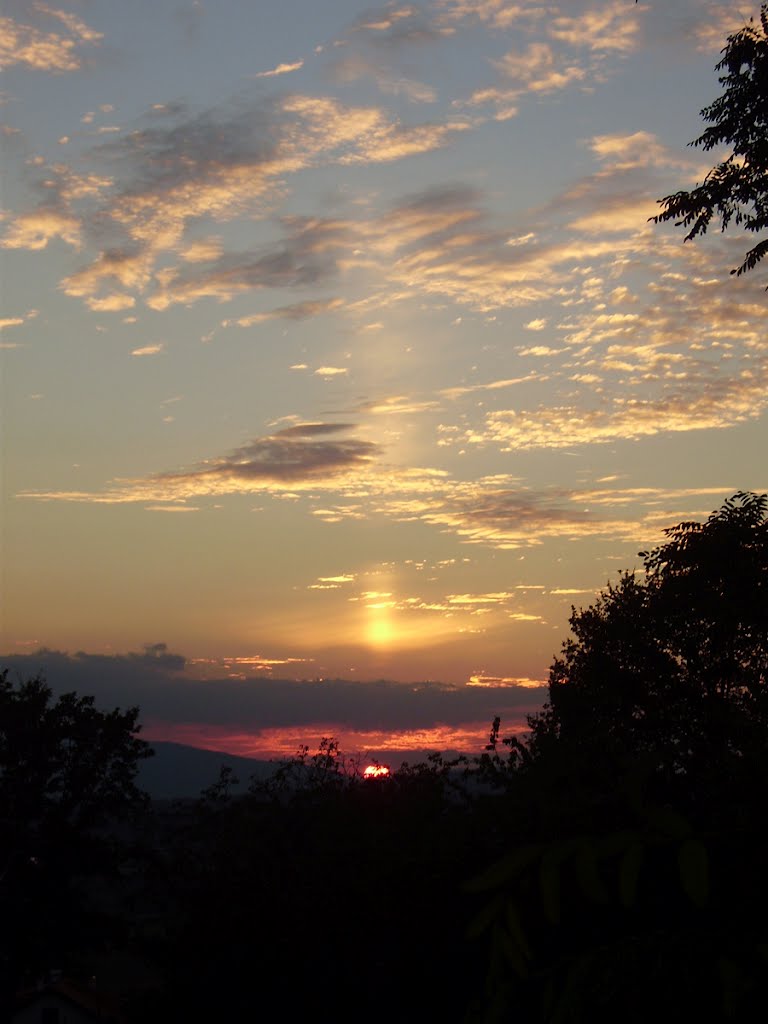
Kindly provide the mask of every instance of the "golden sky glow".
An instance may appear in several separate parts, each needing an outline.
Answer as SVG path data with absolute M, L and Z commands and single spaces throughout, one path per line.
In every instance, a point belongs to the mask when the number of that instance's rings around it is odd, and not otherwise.
M 487 733 L 486 715 L 505 705 L 516 730 L 537 700 L 571 613 L 678 521 L 705 516 L 737 489 L 763 490 L 768 370 L 768 309 L 763 272 L 731 278 L 744 245 L 732 231 L 683 245 L 681 231 L 649 224 L 659 198 L 702 179 L 713 157 L 685 146 L 701 129 L 698 111 L 718 94 L 713 67 L 726 37 L 749 12 L 725 2 L 633 3 L 622 0 L 566 0 L 553 6 L 492 0 L 428 0 L 418 4 L 160 2 L 129 20 L 108 6 L 55 6 L 11 0 L 0 19 L 4 188 L 0 233 L 4 308 L 0 320 L 4 449 L 1 651 L 21 667 L 35 657 L 76 684 L 96 658 L 129 674 L 155 733 L 240 752 L 276 750 L 329 729 L 364 749 L 467 748 Z M 403 720 L 365 718 L 363 710 L 404 696 L 367 686 L 381 679 L 445 683 Z M 350 680 L 361 688 L 304 715 L 310 693 L 291 680 Z M 272 682 L 281 679 L 293 704 L 271 725 Z M 178 704 L 155 706 L 150 673 L 158 673 Z M 238 722 L 238 683 L 255 709 Z M 216 692 L 231 694 L 231 714 L 217 715 Z

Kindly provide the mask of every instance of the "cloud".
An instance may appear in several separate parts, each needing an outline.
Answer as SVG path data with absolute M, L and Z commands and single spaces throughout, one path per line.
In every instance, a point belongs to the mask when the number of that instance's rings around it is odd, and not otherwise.
M 55 19 L 62 23 L 68 34 L 43 30 L 31 25 L 18 22 L 7 16 L 0 16 L 0 63 L 5 69 L 17 65 L 32 69 L 59 73 L 78 70 L 82 65 L 82 59 L 76 48 L 82 45 L 98 43 L 103 37 L 102 33 L 95 31 L 70 13 L 51 8 L 42 3 L 34 3 L 31 8 L 35 13 Z
M 712 495 L 726 496 L 734 490 L 731 486 L 681 489 L 574 489 L 555 487 L 533 489 L 512 478 L 498 476 L 462 482 L 451 478 L 434 481 L 432 489 L 423 487 L 409 495 L 403 490 L 400 495 L 393 493 L 373 506 L 381 513 L 401 521 L 420 521 L 456 536 L 464 543 L 503 550 L 522 550 L 539 547 L 550 541 L 600 540 L 618 544 L 631 544 L 635 552 L 639 544 L 651 546 L 661 542 L 663 529 L 676 522 L 702 514 L 698 504 L 691 510 L 690 503 L 705 494 L 708 503 Z M 536 608 L 519 614 L 536 613 Z
M 505 451 L 539 448 L 569 448 L 575 445 L 612 443 L 619 439 L 633 440 L 658 434 L 726 428 L 759 416 L 768 405 L 768 365 L 763 365 L 758 373 L 746 369 L 737 377 L 685 384 L 657 399 L 644 399 L 632 397 L 616 397 L 593 409 L 571 406 L 525 410 L 501 410 L 488 415 L 485 432 L 476 439 L 497 444 Z
M 668 148 L 664 146 L 654 134 L 643 130 L 639 130 L 631 134 L 620 133 L 594 136 L 590 142 L 590 147 L 596 156 L 612 170 L 625 170 L 637 167 L 653 166 L 688 167 L 688 162 L 681 163 L 680 157 L 672 154 Z
M 369 254 L 388 261 L 386 266 L 390 284 L 380 301 L 393 301 L 393 284 L 400 286 L 403 295 L 440 296 L 485 312 L 502 307 L 512 308 L 546 298 L 557 288 L 552 273 L 552 261 L 582 259 L 584 246 L 578 252 L 536 242 L 523 246 L 508 246 L 509 230 L 494 223 L 482 205 L 483 195 L 478 190 L 459 184 L 432 187 L 414 196 L 406 197 L 381 216 L 357 227 Z
M 556 588 L 549 591 L 550 594 L 555 595 L 565 595 L 570 596 L 590 594 L 594 593 L 593 589 L 577 588 Z
M 449 21 L 475 20 L 497 29 L 506 29 L 518 22 L 525 22 L 550 16 L 552 10 L 546 7 L 519 3 L 510 3 L 505 0 L 437 0 L 437 6 L 444 18 Z
M 365 469 L 379 452 L 379 445 L 354 438 L 325 439 L 325 435 L 342 433 L 351 428 L 348 424 L 325 424 L 303 423 L 248 442 L 227 455 L 211 458 L 188 470 L 164 472 L 144 479 L 117 480 L 112 488 L 101 493 L 69 492 L 25 492 L 20 496 L 48 500 L 63 500 L 110 504 L 145 501 L 183 501 L 192 497 L 231 494 L 243 494 L 320 485 L 324 482 L 338 485 L 339 478 Z
M 153 344 L 131 350 L 131 355 L 140 357 L 145 356 L 149 356 L 158 354 L 162 352 L 164 347 L 162 344 Z
M 562 8 L 503 3 L 496 0 L 470 0 L 466 3 L 443 0 L 441 6 L 448 9 L 448 19 L 476 18 L 496 28 L 507 28 L 519 22 L 517 37 L 535 30 L 540 37 L 508 52 L 502 57 L 490 60 L 491 65 L 514 87 L 491 85 L 475 89 L 468 99 L 454 101 L 454 107 L 496 107 L 495 120 L 505 120 L 518 114 L 518 100 L 525 96 L 546 95 L 576 86 L 588 90 L 608 77 L 616 60 L 637 49 L 640 43 L 640 15 L 648 8 L 636 4 L 630 12 L 620 0 L 595 4 L 577 15 L 562 12 Z
M 399 49 L 406 45 L 431 43 L 453 33 L 453 29 L 431 20 L 425 10 L 415 5 L 406 4 L 399 7 L 392 5 L 369 11 L 359 17 L 350 28 L 350 33 L 365 36 L 366 43 L 377 48 L 389 50 Z
M 547 33 L 557 41 L 565 42 L 575 47 L 583 47 L 593 51 L 615 51 L 626 53 L 634 51 L 640 45 L 640 15 L 649 8 L 644 5 L 635 5 L 630 9 L 620 0 L 611 0 L 611 2 L 594 6 L 575 16 L 556 14 L 547 21 Z
M 50 7 L 39 0 L 35 0 L 33 7 L 35 11 L 59 20 L 72 35 L 88 42 L 95 42 L 103 39 L 103 34 L 90 28 L 73 14 Z
M 187 505 L 145 505 L 145 511 L 176 513 L 186 513 L 199 511 L 199 508 Z
M 450 140 L 452 134 L 469 130 L 472 126 L 463 120 L 454 120 L 442 124 L 438 123 L 410 126 L 382 122 L 358 148 L 356 152 L 341 157 L 339 162 L 343 164 L 361 164 L 385 162 L 391 162 L 431 151 L 445 146 Z
M 443 470 L 383 465 L 377 458 L 381 450 L 373 443 L 341 436 L 350 428 L 347 424 L 306 422 L 295 424 L 184 471 L 167 472 L 140 479 L 118 480 L 103 492 L 23 491 L 18 497 L 41 500 L 76 501 L 99 504 L 165 502 L 179 508 L 188 500 L 214 496 L 261 493 L 302 495 L 308 513 L 329 524 L 354 519 L 419 522 L 457 537 L 462 543 L 506 550 L 533 548 L 553 539 L 573 541 L 588 538 L 625 543 L 659 543 L 662 529 L 691 511 L 669 506 L 669 501 L 705 493 L 689 490 L 529 488 L 508 473 L 460 481 Z M 583 427 L 581 410 L 539 412 L 539 419 L 529 415 L 523 435 L 515 435 L 506 411 L 486 415 L 486 433 L 465 437 L 452 435 L 449 443 L 488 443 L 525 448 L 540 443 L 554 447 L 606 441 L 623 435 L 643 436 L 660 429 L 685 429 L 685 404 L 682 398 L 663 424 L 661 403 L 655 408 L 656 422 L 642 409 L 639 425 L 619 417 L 630 416 L 635 404 L 627 401 L 623 408 L 609 406 L 604 420 L 587 416 Z M 509 598 L 511 593 L 449 594 L 441 599 L 393 598 L 391 607 L 406 611 L 453 611 L 487 607 Z M 534 616 L 530 621 L 539 621 L 538 609 L 513 610 L 512 615 Z M 709 395 L 710 410 L 717 410 L 723 389 Z M 706 489 L 707 494 L 732 494 L 733 486 Z M 761 382 L 753 381 L 752 398 L 766 391 Z M 335 586 L 335 582 L 316 580 L 313 589 Z M 748 415 L 748 400 L 744 395 L 744 416 Z
M 493 62 L 494 66 L 508 78 L 518 81 L 526 88 L 534 92 L 547 92 L 564 88 L 574 82 L 583 80 L 587 74 L 586 69 L 577 65 L 563 66 L 562 61 L 549 44 L 544 42 L 533 42 L 522 52 L 509 51 L 503 58 Z M 513 97 L 508 93 L 503 93 L 504 101 L 508 101 Z M 474 105 L 478 102 L 479 96 L 476 92 L 473 96 Z M 499 99 L 495 96 L 487 95 L 484 99 Z
M 459 184 L 436 186 L 405 198 L 379 217 L 349 225 L 350 236 L 358 239 L 358 253 L 373 267 L 378 260 L 390 286 L 381 292 L 379 302 L 390 304 L 398 293 L 404 298 L 434 296 L 487 312 L 561 299 L 563 307 L 589 301 L 583 269 L 599 265 L 614 281 L 616 295 L 631 293 L 619 281 L 624 272 L 641 264 L 652 278 L 658 271 L 659 258 L 678 259 L 663 244 L 663 234 L 649 226 L 646 219 L 657 209 L 654 197 L 662 193 L 664 170 L 678 161 L 648 132 L 596 137 L 590 145 L 601 166 L 597 172 L 577 182 L 537 211 L 530 224 L 520 224 L 512 234 L 508 226 L 492 220 L 481 191 Z M 567 298 L 575 289 L 584 289 L 582 299 Z M 373 312 L 377 296 L 371 296 L 365 312 Z
M 184 3 L 180 6 L 174 7 L 173 16 L 177 21 L 187 42 L 195 42 L 199 39 L 200 29 L 206 12 L 202 0 L 191 0 L 191 3 Z
M 484 312 L 501 307 L 512 308 L 542 299 L 553 291 L 552 264 L 553 248 L 534 243 L 529 246 L 508 247 L 509 231 L 491 224 L 489 215 L 481 205 L 482 193 L 465 186 L 432 187 L 413 197 L 408 197 L 376 222 L 366 226 L 373 249 L 386 254 L 398 254 L 389 269 L 390 278 L 399 284 L 426 295 L 439 295 Z
M 427 84 L 398 73 L 377 55 L 374 59 L 360 54 L 346 55 L 334 65 L 334 78 L 341 83 L 348 84 L 363 78 L 372 78 L 381 92 L 386 95 L 405 96 L 410 102 L 431 103 L 437 101 L 437 91 Z
M 96 293 L 104 287 L 112 288 L 116 286 L 141 292 L 151 279 L 153 256 L 150 252 L 141 252 L 138 246 L 132 246 L 124 249 L 116 248 L 102 252 L 91 265 L 65 278 L 61 284 L 62 290 L 68 295 L 86 299 L 101 299 Z
M 708 237 L 700 247 L 682 246 L 646 224 L 652 196 L 662 194 L 664 176 L 677 160 L 650 132 L 600 134 L 587 143 L 598 168 L 517 224 L 493 216 L 483 191 L 458 182 L 434 186 L 400 199 L 382 212 L 371 205 L 349 204 L 343 217 L 284 217 L 276 222 L 276 236 L 246 252 L 223 252 L 218 240 L 184 241 L 188 208 L 181 201 L 217 174 L 220 185 L 242 172 L 272 196 L 272 169 L 264 179 L 259 169 L 344 160 L 367 153 L 380 126 L 396 124 L 375 107 L 349 107 L 324 97 L 288 96 L 257 105 L 268 137 L 261 151 L 241 112 L 231 108 L 194 117 L 179 111 L 145 129 L 141 147 L 127 137 L 98 150 L 115 172 L 115 185 L 62 173 L 57 179 L 59 195 L 87 207 L 83 235 L 95 221 L 119 232 L 119 243 L 103 249 L 94 262 L 66 279 L 64 289 L 104 311 L 141 293 L 155 310 L 210 297 L 220 302 L 262 288 L 309 288 L 332 279 L 334 293 L 358 271 L 379 283 L 360 299 L 306 299 L 222 322 L 247 327 L 275 318 L 298 319 L 340 310 L 356 324 L 377 323 L 381 307 L 407 301 L 436 306 L 457 303 L 483 313 L 550 302 L 546 317 L 521 318 L 517 330 L 547 328 L 546 344 L 524 347 L 511 342 L 516 358 L 547 358 L 548 407 L 538 406 L 538 389 L 521 409 L 503 389 L 534 378 L 526 365 L 499 379 L 444 388 L 431 394 L 374 396 L 356 407 L 362 412 L 405 414 L 444 407 L 448 401 L 482 391 L 484 407 L 461 403 L 459 427 L 446 421 L 439 445 L 494 446 L 522 448 L 605 442 L 611 435 L 629 439 L 693 429 L 726 428 L 753 416 L 765 406 L 755 381 L 765 380 L 759 360 L 767 313 L 750 300 L 745 282 L 727 281 L 728 292 L 712 283 L 728 240 Z M 310 363 L 291 363 L 328 377 L 349 369 L 320 354 Z M 238 205 L 237 189 L 222 194 L 221 218 L 231 216 Z M 403 473 L 391 473 L 392 488 L 413 492 Z M 171 194 L 173 209 L 163 236 L 162 205 Z M 56 233 L 31 233 L 38 248 Z M 216 150 L 214 128 L 223 126 Z
M 180 248 L 179 253 L 180 257 L 185 261 L 194 263 L 211 261 L 220 257 L 223 250 L 223 244 L 221 238 L 216 237 L 202 240 L 198 240 Z
M 14 220 L 5 236 L 0 242 L 0 246 L 7 249 L 17 249 L 40 250 L 46 248 L 49 242 L 58 238 L 77 249 L 81 247 L 82 241 L 80 220 L 56 207 L 39 207 L 38 209 L 18 215 Z
M 90 309 L 97 312 L 116 312 L 135 307 L 135 300 L 133 296 L 117 293 L 101 298 L 90 297 L 85 300 Z
M 331 97 L 292 94 L 233 104 L 192 115 L 182 107 L 164 110 L 161 122 L 156 117 L 96 147 L 89 156 L 110 174 L 79 176 L 62 163 L 45 169 L 46 177 L 39 185 L 48 198 L 34 210 L 22 212 L 11 222 L 2 244 L 7 248 L 43 248 L 57 236 L 76 247 L 99 248 L 89 263 L 67 276 L 61 285 L 67 294 L 85 299 L 103 299 L 102 290 L 146 294 L 151 308 L 162 309 L 175 302 L 190 302 L 207 295 L 222 300 L 250 287 L 278 287 L 309 283 L 323 276 L 322 268 L 336 266 L 318 255 L 310 267 L 290 265 L 297 233 L 307 236 L 312 218 L 284 218 L 289 237 L 284 246 L 266 247 L 264 253 L 223 254 L 214 241 L 185 241 L 188 225 L 206 218 L 224 222 L 240 216 L 259 217 L 284 191 L 286 177 L 314 165 L 390 162 L 445 146 L 454 135 L 470 127 L 459 117 L 442 123 L 406 124 L 377 107 L 348 106 Z M 168 265 L 167 255 L 180 255 L 187 267 Z M 337 237 L 337 258 L 340 254 L 341 236 Z
M 499 380 L 471 385 L 457 386 L 443 389 L 438 393 L 442 396 L 449 399 L 454 399 L 462 396 L 480 391 L 493 391 L 503 389 L 538 379 L 538 374 L 532 373 L 521 377 Z
M 517 104 L 521 94 L 520 89 L 487 87 L 473 91 L 468 99 L 454 101 L 454 105 L 458 107 L 482 107 L 488 105 L 495 105 L 497 109 L 494 116 L 496 120 L 502 121 L 510 119 L 518 115 L 519 109 Z
M 301 142 L 307 153 L 326 154 L 326 159 L 345 164 L 389 162 L 410 155 L 427 152 L 447 144 L 452 133 L 466 130 L 470 126 L 464 121 L 458 120 L 441 123 L 406 125 L 376 107 L 361 107 L 347 106 L 330 97 L 293 95 L 283 101 L 282 110 L 297 117 L 301 124 Z
M 140 720 L 157 729 L 158 724 L 220 727 L 250 735 L 252 741 L 271 729 L 311 729 L 320 724 L 361 731 L 427 730 L 440 725 L 457 727 L 467 722 L 489 722 L 497 714 L 518 719 L 542 704 L 546 690 L 528 685 L 505 685 L 503 696 L 484 686 L 451 686 L 433 682 L 402 684 L 383 681 L 363 682 L 336 679 L 309 681 L 257 677 L 243 680 L 242 672 L 302 663 L 300 658 L 235 658 L 207 667 L 206 677 L 182 656 L 168 652 L 164 644 L 158 644 L 138 654 L 99 654 L 42 650 L 32 654 L 2 656 L 3 666 L 25 678 L 41 672 L 56 694 L 73 690 L 95 696 L 98 708 L 140 706 Z
M 479 481 L 469 485 L 448 487 L 441 493 L 425 497 L 421 502 L 400 502 L 401 518 L 416 518 L 453 533 L 469 544 L 480 544 L 505 550 L 510 550 L 539 545 L 550 537 L 571 538 L 590 536 L 621 536 L 628 524 L 618 524 L 614 521 L 599 520 L 587 514 L 572 501 L 567 493 L 555 490 L 550 493 L 532 492 L 523 487 L 498 487 Z M 393 502 L 392 513 L 396 515 L 397 507 Z M 637 532 L 637 522 L 630 525 Z
M 658 212 L 658 205 L 655 199 L 648 198 L 630 199 L 620 195 L 612 197 L 608 196 L 598 209 L 592 211 L 571 221 L 568 226 L 573 230 L 593 235 L 631 232 L 646 229 L 647 221 Z
M 435 103 L 438 98 L 437 90 L 425 83 L 401 76 L 394 77 L 386 75 L 378 75 L 377 80 L 380 89 L 384 94 L 396 96 L 405 96 L 411 103 Z
M 348 374 L 349 370 L 345 367 L 321 366 L 314 371 L 315 375 L 330 377 Z
M 271 70 L 256 73 L 252 76 L 255 78 L 267 78 L 281 76 L 301 69 L 304 65 L 304 60 L 299 60 L 293 63 L 281 63 Z
M 693 27 L 692 36 L 696 42 L 696 48 L 701 52 L 719 54 L 729 36 L 738 32 L 748 24 L 746 13 L 739 10 L 729 3 L 709 3 L 704 11 L 700 13 L 694 9 L 695 13 L 699 15 Z
M 365 411 L 375 415 L 394 415 L 411 414 L 430 410 L 438 408 L 440 404 L 436 399 L 420 398 L 407 395 L 393 395 L 382 398 L 361 403 L 359 407 L 359 411 Z
M 245 444 L 229 455 L 213 459 L 190 471 L 164 473 L 150 479 L 146 484 L 150 490 L 156 485 L 161 494 L 175 494 L 179 497 L 194 494 L 246 493 L 260 490 L 271 482 L 296 484 L 350 471 L 367 465 L 378 451 L 378 445 L 356 439 L 323 440 L 323 435 L 340 433 L 349 429 L 347 424 L 300 424 Z
M 477 190 L 462 184 L 433 186 L 413 195 L 405 197 L 377 220 L 367 226 L 370 243 L 378 252 L 393 253 L 400 249 L 426 247 L 430 252 L 436 246 L 450 242 L 451 235 L 460 232 L 460 237 L 477 238 L 477 229 L 484 215 L 478 205 L 483 195 Z
M 334 276 L 338 271 L 340 259 L 347 249 L 349 225 L 343 221 L 293 217 L 283 219 L 285 238 L 251 253 L 227 253 L 214 261 L 191 270 L 171 271 L 165 275 L 163 286 L 146 301 L 154 310 L 162 310 L 179 303 L 190 303 L 206 297 L 224 301 L 242 293 L 262 288 L 280 288 L 312 285 Z M 296 319 L 302 318 L 299 305 L 294 305 Z
M 518 349 L 519 355 L 524 356 L 545 357 L 559 354 L 562 350 L 540 345 L 539 345 L 537 346 L 522 347 Z
M 387 95 L 404 96 L 411 102 L 432 103 L 437 100 L 437 92 L 432 86 L 412 78 L 401 65 L 400 56 L 404 48 L 429 44 L 453 34 L 453 28 L 437 21 L 422 8 L 414 6 L 387 7 L 360 16 L 352 25 L 341 56 L 334 60 L 331 70 L 336 81 L 345 85 L 363 78 L 372 78 L 381 92 Z M 355 44 L 347 48 L 346 43 Z
M 223 327 L 239 326 L 245 328 L 274 319 L 301 320 L 308 319 L 338 309 L 344 305 L 344 301 L 338 297 L 333 299 L 308 300 L 276 308 L 272 310 L 243 317 L 221 321 Z
M 279 432 L 279 436 L 285 438 L 308 438 L 343 432 L 350 429 L 349 424 L 337 423 L 307 422 L 301 422 L 283 429 Z
M 491 593 L 471 594 L 452 594 L 448 595 L 447 600 L 449 605 L 465 607 L 470 607 L 480 605 L 498 605 L 508 603 L 515 595 L 510 592 L 489 592 Z
M 532 679 L 528 677 L 505 677 L 491 676 L 484 674 L 476 674 L 471 676 L 467 684 L 469 686 L 473 686 L 491 688 L 513 688 L 542 689 L 546 686 L 546 681 L 542 680 Z
M 25 313 L 18 316 L 11 316 L 0 318 L 0 333 L 11 327 L 20 326 L 37 317 L 40 312 L 36 309 L 30 309 Z M 6 343 L 5 347 L 17 347 L 15 343 Z

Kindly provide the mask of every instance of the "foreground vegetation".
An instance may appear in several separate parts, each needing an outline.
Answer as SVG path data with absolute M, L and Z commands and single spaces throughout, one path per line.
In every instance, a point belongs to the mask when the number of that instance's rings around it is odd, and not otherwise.
M 0 979 L 6 1016 L 18 988 L 57 966 L 74 978 L 92 977 L 120 995 L 127 1020 L 150 1021 L 252 1018 L 264 1004 L 283 1006 L 287 1015 L 327 1013 L 340 1021 L 566 1021 L 679 1019 L 752 1021 L 762 1016 L 762 980 L 768 965 L 768 834 L 764 813 L 768 792 L 768 507 L 765 496 L 738 494 L 703 523 L 682 523 L 646 558 L 643 576 L 626 574 L 571 619 L 573 634 L 552 666 L 547 705 L 529 720 L 528 738 L 503 740 L 498 718 L 480 757 L 446 762 L 440 755 L 382 778 L 362 779 L 330 739 L 311 757 L 306 750 L 244 796 L 231 797 L 226 773 L 194 803 L 152 806 L 133 784 L 138 764 L 150 751 L 136 736 L 138 709 L 103 714 L 87 699 L 68 694 L 55 702 L 43 681 L 0 682 L 0 910 L 5 927 L 0 952 Z
M 678 1020 L 751 1022 L 765 1018 L 763 989 L 768 957 L 768 499 L 740 492 L 703 523 L 682 523 L 644 557 L 644 574 L 626 574 L 571 618 L 572 635 L 551 667 L 548 703 L 530 719 L 527 738 L 502 739 L 502 722 L 493 720 L 486 750 L 476 758 L 447 761 L 439 754 L 387 777 L 362 779 L 329 738 L 313 757 L 305 750 L 243 796 L 233 797 L 226 773 L 194 802 L 153 805 L 135 784 L 138 765 L 151 749 L 137 737 L 139 710 L 99 712 L 90 697 L 67 694 L 57 700 L 41 678 L 16 684 L 0 673 L 0 1019 L 12 1018 L 17 993 L 55 968 L 120 996 L 121 1019 L 145 1022 L 254 1020 L 274 1006 L 285 1019 L 326 1016 L 341 1022 L 566 1022 Z M 723 96 L 702 112 L 710 126 L 694 145 L 733 150 L 695 189 L 664 198 L 658 220 L 678 222 L 693 240 L 716 220 L 758 234 L 768 226 L 768 71 L 768 5 L 762 5 L 759 26 L 751 22 L 728 40 L 720 66 Z M 767 240 L 750 248 L 735 273 L 751 270 L 768 252 Z

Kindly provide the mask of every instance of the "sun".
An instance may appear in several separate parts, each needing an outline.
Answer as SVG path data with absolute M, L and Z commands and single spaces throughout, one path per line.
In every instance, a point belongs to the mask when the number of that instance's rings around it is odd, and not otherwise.
M 367 643 L 372 647 L 383 648 L 392 646 L 396 638 L 396 630 L 388 609 L 384 608 L 369 609 L 369 616 L 366 628 Z

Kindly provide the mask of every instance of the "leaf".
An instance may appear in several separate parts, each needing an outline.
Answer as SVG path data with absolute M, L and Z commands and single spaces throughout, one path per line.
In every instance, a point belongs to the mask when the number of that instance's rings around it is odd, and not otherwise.
M 491 866 L 478 876 L 464 884 L 463 889 L 468 892 L 481 892 L 500 887 L 513 879 L 538 858 L 541 850 L 540 845 L 532 844 L 518 848 L 508 855 Z
M 560 909 L 561 867 L 562 853 L 557 847 L 547 851 L 542 859 L 539 874 L 539 882 L 543 905 L 545 914 L 552 924 L 560 924 Z
M 624 854 L 619 867 L 619 896 L 622 905 L 629 909 L 637 902 L 637 888 L 640 870 L 644 856 L 644 847 L 639 843 L 634 843 Z
M 601 858 L 609 858 L 623 853 L 629 846 L 634 844 L 639 839 L 640 833 L 634 830 L 622 830 L 606 835 L 599 840 L 599 855 Z
M 678 864 L 681 881 L 684 891 L 693 904 L 700 908 L 706 905 L 709 895 L 709 859 L 707 851 L 702 842 L 696 839 L 687 839 L 680 847 L 678 853 Z
M 524 932 L 520 916 L 514 904 L 509 902 L 506 908 L 506 921 L 510 936 L 526 959 L 530 959 L 532 955 L 531 949 Z
M 576 875 L 582 890 L 587 897 L 598 903 L 605 903 L 608 899 L 608 893 L 600 875 L 594 848 L 591 842 L 585 840 L 580 847 L 576 857 Z
M 524 979 L 528 977 L 529 971 L 527 962 L 528 958 L 523 955 L 519 946 L 504 928 L 498 925 L 494 928 L 493 935 L 493 942 L 506 958 L 520 978 Z
M 693 829 L 689 822 L 678 812 L 668 806 L 660 807 L 646 807 L 645 812 L 649 822 L 653 826 L 664 835 L 674 839 L 683 840 L 691 836 Z
M 554 979 L 551 973 L 547 978 L 542 993 L 542 1007 L 543 1017 L 546 1021 L 550 1019 L 556 1004 L 556 993 Z
M 720 957 L 717 964 L 720 981 L 723 1013 L 726 1019 L 736 1016 L 741 999 L 754 987 L 754 983 L 738 962 L 726 957 Z
M 478 938 L 491 927 L 501 911 L 501 901 L 498 899 L 494 899 L 480 910 L 471 921 L 467 929 L 467 937 L 471 939 Z

